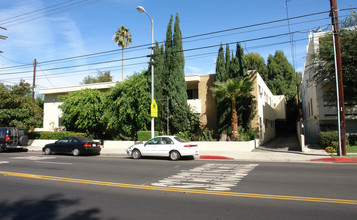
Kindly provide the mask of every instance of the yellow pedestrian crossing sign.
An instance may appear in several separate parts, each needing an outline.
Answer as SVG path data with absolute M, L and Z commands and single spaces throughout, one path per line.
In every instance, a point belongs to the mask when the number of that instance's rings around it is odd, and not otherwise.
M 157 104 L 155 100 L 153 100 L 153 102 L 151 104 L 151 117 L 158 117 L 158 108 Z

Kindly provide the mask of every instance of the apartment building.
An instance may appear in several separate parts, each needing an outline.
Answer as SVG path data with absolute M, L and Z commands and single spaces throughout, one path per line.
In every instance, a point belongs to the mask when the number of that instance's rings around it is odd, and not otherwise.
M 302 81 L 302 101 L 303 119 L 305 138 L 306 143 L 318 143 L 318 134 L 323 130 L 334 127 L 337 129 L 338 118 L 337 117 L 337 105 L 327 101 L 327 92 L 334 88 L 323 83 L 324 82 L 319 82 L 314 79 L 313 65 L 313 61 L 311 55 L 319 52 L 319 39 L 327 33 L 325 32 L 319 32 L 315 33 L 310 33 L 308 44 L 306 47 L 306 58 L 304 66 L 304 71 Z M 356 106 L 345 106 L 346 133 L 357 133 L 357 110 Z
M 252 93 L 257 103 L 256 114 L 252 122 L 252 127 L 259 135 L 261 144 L 275 137 L 276 133 L 276 122 L 286 120 L 285 97 L 283 96 L 274 96 L 266 85 L 264 81 L 256 71 L 249 71 L 254 88 Z M 211 74 L 207 75 L 186 75 L 185 79 L 187 87 L 188 103 L 195 112 L 200 114 L 201 125 L 201 129 L 206 129 L 215 130 L 217 127 L 217 111 L 215 99 L 211 89 L 214 85 L 215 79 L 215 74 Z M 53 130 L 61 126 L 61 115 L 62 113 L 58 106 L 62 104 L 61 103 L 58 97 L 72 92 L 87 88 L 105 91 L 114 86 L 116 82 L 108 82 L 104 83 L 99 83 L 75 86 L 57 88 L 45 89 L 40 90 L 40 94 L 45 95 L 44 106 L 43 128 L 36 130 L 43 130 L 48 131 Z

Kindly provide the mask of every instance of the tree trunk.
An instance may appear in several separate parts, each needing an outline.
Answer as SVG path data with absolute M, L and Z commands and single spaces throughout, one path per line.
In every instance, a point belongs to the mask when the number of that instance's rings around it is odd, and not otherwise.
M 124 47 L 122 47 L 122 82 L 123 80 L 123 73 L 124 63 L 123 65 L 124 59 L 123 60 L 124 55 Z
M 232 138 L 231 138 L 233 141 L 238 140 L 239 135 L 238 130 L 238 117 L 237 113 L 236 104 L 235 100 L 232 100 L 232 115 L 231 119 L 232 133 Z

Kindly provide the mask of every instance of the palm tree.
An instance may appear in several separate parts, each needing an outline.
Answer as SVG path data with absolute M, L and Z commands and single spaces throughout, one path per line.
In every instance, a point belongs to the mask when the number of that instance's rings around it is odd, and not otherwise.
M 239 103 L 239 99 L 240 99 L 251 96 L 252 86 L 252 82 L 247 78 L 238 77 L 233 79 L 229 79 L 225 82 L 215 82 L 215 87 L 211 89 L 216 96 L 223 99 L 224 100 L 231 105 L 232 113 L 231 119 L 232 133 L 232 140 L 237 140 L 239 136 L 238 129 L 238 123 L 237 104 L 237 100 Z
M 124 65 L 123 61 L 124 57 L 124 47 L 128 47 L 130 42 L 131 44 L 132 42 L 131 35 L 128 28 L 125 26 L 121 26 L 118 30 L 113 37 L 113 38 L 115 42 L 118 46 L 122 47 L 122 82 L 123 80 L 123 69 Z

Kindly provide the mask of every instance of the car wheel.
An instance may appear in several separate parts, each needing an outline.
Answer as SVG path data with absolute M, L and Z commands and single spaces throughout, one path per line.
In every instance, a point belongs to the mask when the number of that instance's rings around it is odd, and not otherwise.
M 47 148 L 46 147 L 44 151 L 45 155 L 51 155 L 52 153 L 51 149 L 48 147 Z
M 78 148 L 74 148 L 72 152 L 73 156 L 79 156 L 80 154 L 80 152 Z
M 132 158 L 135 159 L 140 159 L 141 158 L 141 154 L 139 150 L 135 149 L 134 149 L 132 153 Z
M 28 143 L 28 137 L 26 136 L 21 136 L 19 139 L 19 145 L 22 146 L 26 146 Z
M 181 156 L 179 152 L 177 151 L 171 151 L 169 155 L 170 159 L 176 161 L 174 160 L 179 160 Z

